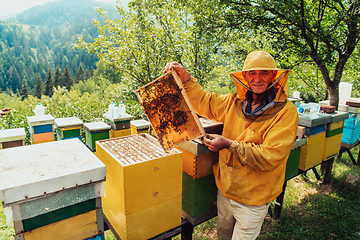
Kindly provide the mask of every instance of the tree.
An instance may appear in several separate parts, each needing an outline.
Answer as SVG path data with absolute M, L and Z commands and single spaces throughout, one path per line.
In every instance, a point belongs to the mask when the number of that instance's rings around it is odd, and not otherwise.
M 66 90 L 70 90 L 72 85 L 73 85 L 73 80 L 69 69 L 67 65 L 65 68 L 65 69 L 63 77 L 64 86 L 68 89 Z
M 78 83 L 80 81 L 84 81 L 84 71 L 82 67 L 82 66 L 81 62 L 78 69 L 76 72 L 75 83 Z
M 29 87 L 26 80 L 24 78 L 23 80 L 22 87 L 20 91 L 21 100 L 23 101 L 24 99 L 28 98 L 29 92 Z
M 47 77 L 47 81 L 45 83 L 45 95 L 49 96 L 50 98 L 53 94 L 53 79 L 51 70 L 49 67 L 48 73 L 46 79 Z
M 62 79 L 63 77 L 59 66 L 57 66 L 56 69 L 54 79 L 54 87 L 62 86 L 61 83 L 62 83 Z
M 308 62 L 312 62 L 316 64 L 328 89 L 330 98 L 330 105 L 338 107 L 338 88 L 346 62 L 353 52 L 359 40 L 359 3 L 355 1 L 343 1 L 317 0 L 313 1 L 301 0 L 290 1 L 286 0 L 274 1 L 257 0 L 221 1 L 189 1 L 177 0 L 181 3 L 185 3 L 196 17 L 196 23 L 202 26 L 205 32 L 229 31 L 233 35 L 246 34 L 250 36 L 254 31 L 260 31 L 268 33 L 271 37 L 270 42 L 277 59 L 282 60 L 283 66 L 291 67 Z
M 131 79 L 133 88 L 145 84 L 159 77 L 162 73 L 165 64 L 170 61 L 177 61 L 183 64 L 197 77 L 200 82 L 205 81 L 206 74 L 215 66 L 214 62 L 211 58 L 217 38 L 206 37 L 201 28 L 194 26 L 193 19 L 188 13 L 188 9 L 184 8 L 180 8 L 172 1 L 139 0 L 130 2 L 130 12 L 125 12 L 122 7 L 117 7 L 120 16 L 116 20 L 106 19 L 104 26 L 98 21 L 94 22 L 98 29 L 99 35 L 92 43 L 88 43 L 81 39 L 75 44 L 76 47 L 85 49 L 89 52 L 96 54 L 101 62 Z M 99 13 L 105 18 L 106 13 L 99 8 Z
M 41 99 L 42 93 L 42 80 L 40 76 L 41 75 L 38 75 L 35 82 L 34 89 L 34 93 L 35 97 L 38 97 L 36 98 Z

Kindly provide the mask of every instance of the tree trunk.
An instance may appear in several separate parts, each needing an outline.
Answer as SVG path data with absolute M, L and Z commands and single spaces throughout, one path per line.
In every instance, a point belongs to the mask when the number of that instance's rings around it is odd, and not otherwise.
M 338 85 L 336 86 L 328 86 L 329 94 L 329 105 L 331 106 L 335 106 L 337 111 L 338 107 L 339 97 Z

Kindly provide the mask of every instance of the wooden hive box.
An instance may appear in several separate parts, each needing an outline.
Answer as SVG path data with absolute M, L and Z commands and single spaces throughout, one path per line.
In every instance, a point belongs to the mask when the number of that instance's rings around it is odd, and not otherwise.
M 59 118 L 55 119 L 55 127 L 58 138 L 58 140 L 62 140 L 74 138 L 79 138 L 77 139 L 81 140 L 81 128 L 83 125 L 83 121 L 81 120 L 77 117 L 69 117 L 65 118 Z
M 182 169 L 182 153 L 176 149 L 172 149 L 167 153 L 163 150 L 155 138 L 147 134 L 134 135 L 100 141 L 96 142 L 96 154 L 99 158 L 107 167 L 107 180 L 105 184 L 105 198 L 103 198 L 103 204 L 104 214 L 112 230 L 116 232 L 122 240 L 130 239 L 147 239 L 178 226 L 181 224 L 181 213 Z
M 112 127 L 110 128 L 114 131 L 125 130 L 130 129 L 130 123 L 133 118 L 133 116 L 128 114 L 126 114 L 117 118 L 115 118 L 111 117 L 108 113 L 106 113 L 102 116 L 106 119 L 108 125 Z
M 326 133 L 324 151 L 323 161 L 329 160 L 330 159 L 338 155 L 341 147 L 341 142 L 343 130 L 344 121 L 348 118 L 349 114 L 347 112 L 335 111 L 334 113 L 330 114 L 331 118 L 331 122 L 326 125 Z
M 55 119 L 50 115 L 40 115 L 36 116 L 31 116 L 27 117 L 28 125 L 29 123 L 29 128 L 31 139 L 31 143 L 33 144 L 47 142 L 54 141 L 54 127 Z
M 208 149 L 208 147 L 203 144 L 196 141 L 188 141 L 190 142 L 185 142 L 179 145 L 177 148 L 183 152 L 183 171 L 193 179 L 197 179 L 213 174 L 213 165 L 217 163 L 219 155 L 218 152 L 213 152 Z
M 287 160 L 285 177 L 285 181 L 289 180 L 294 177 L 298 175 L 299 171 L 299 166 L 301 150 L 301 146 L 305 145 L 306 143 L 306 138 L 302 138 L 300 139 L 296 139 L 293 146 L 289 156 Z
M 9 148 L 21 146 L 25 145 L 24 143 L 26 136 L 25 129 L 23 128 L 16 128 L 12 129 L 8 129 L 0 130 L 0 149 L 4 149 Z
M 299 164 L 299 169 L 304 171 L 309 169 L 321 163 L 323 159 L 323 151 L 325 143 L 325 132 L 323 132 L 307 138 L 307 140 L 306 144 L 301 147 L 300 159 Z
M 134 135 L 142 133 L 149 133 L 150 123 L 148 121 L 141 119 L 137 119 L 139 120 L 135 120 L 131 121 L 131 135 Z
M 103 196 L 103 182 L 106 177 L 105 165 L 77 139 L 66 140 L 0 150 L 0 171 L 2 175 L 0 182 L 0 195 L 3 207 L 11 207 L 13 215 L 16 238 L 28 240 L 39 239 L 87 239 L 103 233 L 104 229 L 101 202 L 101 196 Z
M 215 181 L 214 174 L 207 175 L 207 176 L 196 179 L 192 178 L 185 173 L 183 173 L 182 201 L 182 214 L 188 221 L 194 225 L 196 225 L 200 223 L 210 215 L 216 215 L 217 205 L 216 203 L 217 199 L 217 187 Z
M 95 151 L 96 147 L 95 142 L 100 140 L 109 139 L 109 132 L 111 128 L 109 125 L 103 122 L 94 122 L 90 123 L 86 123 L 83 125 L 85 130 L 85 139 L 86 145 L 90 150 Z
M 175 71 L 171 71 L 157 79 L 135 91 L 142 107 L 149 120 L 161 146 L 167 151 L 186 141 L 190 141 L 201 137 L 205 135 L 205 132 L 194 109 L 184 89 L 180 80 Z

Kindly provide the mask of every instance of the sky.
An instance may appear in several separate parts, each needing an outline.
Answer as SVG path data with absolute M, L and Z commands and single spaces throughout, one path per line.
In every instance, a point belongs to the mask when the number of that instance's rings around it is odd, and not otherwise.
M 46 3 L 48 2 L 57 1 L 55 0 L 0 0 L 0 16 L 6 16 L 21 12 L 37 5 L 41 5 Z M 116 0 L 114 0 L 100 0 L 103 2 L 112 2 Z

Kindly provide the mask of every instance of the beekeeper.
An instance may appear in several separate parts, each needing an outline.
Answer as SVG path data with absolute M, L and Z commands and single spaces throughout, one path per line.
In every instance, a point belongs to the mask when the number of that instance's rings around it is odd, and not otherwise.
M 286 162 L 295 140 L 298 126 L 298 114 L 295 105 L 287 100 L 288 88 L 288 78 L 289 70 L 278 69 L 272 56 L 265 51 L 255 51 L 248 54 L 242 71 L 229 74 L 237 87 L 237 93 L 222 95 L 214 93 L 207 93 L 187 71 L 181 64 L 174 62 L 166 64 L 164 74 L 174 69 L 180 78 L 195 110 L 201 116 L 224 123 L 222 135 L 211 134 L 203 140 L 211 151 L 219 151 L 219 161 L 213 168 L 217 186 L 219 190 L 217 198 L 218 218 L 217 232 L 219 239 L 255 239 L 259 234 L 269 206 L 269 202 L 275 199 L 282 191 L 285 176 Z

